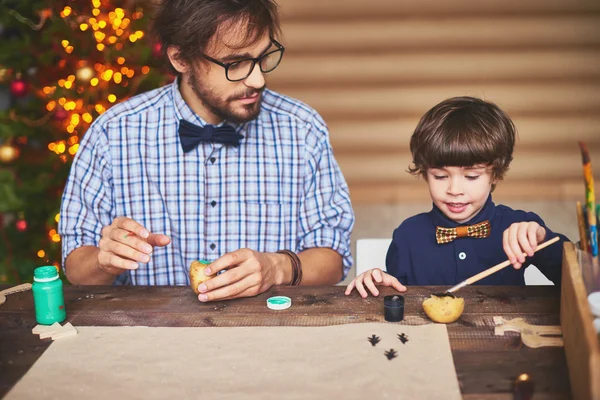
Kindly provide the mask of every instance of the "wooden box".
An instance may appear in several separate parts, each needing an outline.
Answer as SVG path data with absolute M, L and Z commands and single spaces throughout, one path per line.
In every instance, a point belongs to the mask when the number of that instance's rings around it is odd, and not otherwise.
M 600 400 L 600 347 L 599 338 L 593 326 L 593 317 L 587 298 L 590 279 L 586 279 L 587 289 L 582 274 L 598 277 L 598 262 L 588 254 L 582 254 L 581 260 L 584 268 L 579 265 L 578 251 L 573 243 L 565 243 L 562 268 L 561 307 L 560 318 L 573 398 L 577 400 L 581 399 L 588 400 Z

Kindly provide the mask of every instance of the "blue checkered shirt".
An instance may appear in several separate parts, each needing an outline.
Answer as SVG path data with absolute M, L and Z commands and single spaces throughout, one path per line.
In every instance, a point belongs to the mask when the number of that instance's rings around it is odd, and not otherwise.
M 116 216 L 130 217 L 152 232 L 166 234 L 173 240 L 167 247 L 155 247 L 149 264 L 139 263 L 139 269 L 118 276 L 115 284 L 158 285 L 189 285 L 189 265 L 196 259 L 214 260 L 226 253 L 243 247 L 267 253 L 287 248 L 297 252 L 316 247 L 330 248 L 342 255 L 345 277 L 351 265 L 350 238 L 354 220 L 348 188 L 333 154 L 326 125 L 320 116 L 305 104 L 269 90 L 264 91 L 261 111 L 256 120 L 233 125 L 244 137 L 239 148 L 204 142 L 188 153 L 183 153 L 178 133 L 180 118 L 201 126 L 207 124 L 183 101 L 176 82 L 170 85 L 139 95 L 111 108 L 94 122 L 82 140 L 63 194 L 59 226 L 63 261 L 75 249 L 86 245 L 99 246 L 102 227 L 110 225 Z

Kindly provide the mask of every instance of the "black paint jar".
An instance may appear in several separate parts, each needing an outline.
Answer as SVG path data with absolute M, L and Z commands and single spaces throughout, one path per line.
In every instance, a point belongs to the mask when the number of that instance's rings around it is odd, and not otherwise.
M 386 321 L 391 322 L 396 322 L 404 320 L 404 297 L 400 295 L 389 295 L 384 297 L 384 316 Z

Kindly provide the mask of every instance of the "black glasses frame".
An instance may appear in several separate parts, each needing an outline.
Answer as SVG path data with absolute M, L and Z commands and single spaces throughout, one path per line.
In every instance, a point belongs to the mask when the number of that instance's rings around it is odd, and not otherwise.
M 224 63 L 204 54 L 200 55 L 207 60 L 224 68 L 227 81 L 238 82 L 243 80 L 250 76 L 256 65 L 258 63 L 260 69 L 263 73 L 267 73 L 272 71 L 277 68 L 281 61 L 285 50 L 284 46 L 279 43 L 275 39 L 271 38 L 271 42 L 278 48 L 268 52 L 256 58 L 249 58 L 243 59 L 229 63 Z M 229 68 L 237 64 L 248 61 L 252 61 L 252 64 L 247 75 L 242 78 L 236 79 L 229 79 Z M 272 68 L 266 71 L 262 69 L 261 61 L 268 56 L 277 52 L 281 52 L 280 58 L 277 64 Z

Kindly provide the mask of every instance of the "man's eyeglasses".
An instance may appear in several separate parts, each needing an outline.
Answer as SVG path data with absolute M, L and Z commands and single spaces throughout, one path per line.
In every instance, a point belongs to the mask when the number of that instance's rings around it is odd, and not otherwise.
M 275 40 L 271 39 L 272 43 L 278 48 L 264 54 L 257 58 L 250 58 L 232 62 L 230 63 L 224 63 L 206 55 L 202 54 L 203 58 L 220 66 L 225 69 L 226 78 L 230 81 L 235 82 L 241 81 L 245 79 L 251 74 L 258 62 L 261 72 L 266 73 L 273 71 L 280 64 L 285 48 Z

